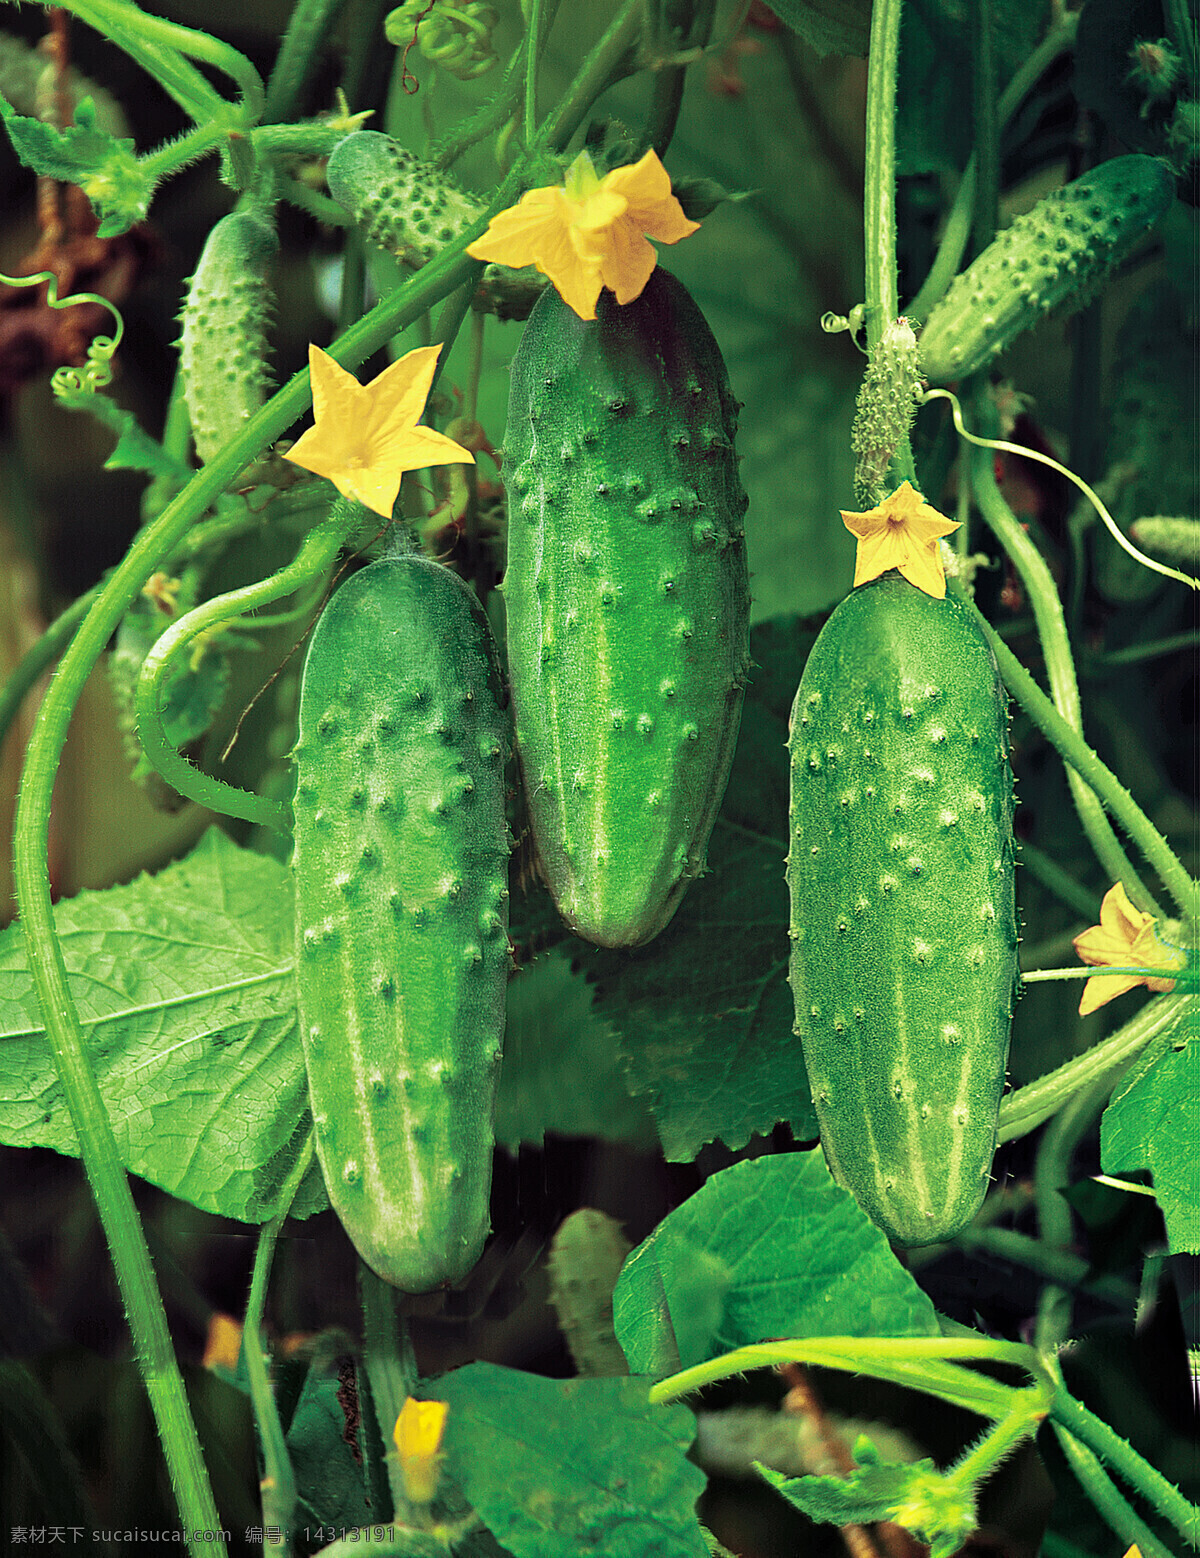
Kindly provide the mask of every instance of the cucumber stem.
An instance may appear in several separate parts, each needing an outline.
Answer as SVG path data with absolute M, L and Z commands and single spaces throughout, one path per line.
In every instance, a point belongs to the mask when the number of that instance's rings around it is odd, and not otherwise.
M 1170 1522 L 1191 1547 L 1200 1548 L 1200 1510 L 1186 1499 L 1179 1489 L 1108 1425 L 1060 1386 L 1050 1407 L 1050 1417 L 1057 1428 L 1063 1429 L 1114 1470 L 1164 1518 Z
M 284 1534 L 279 1542 L 264 1537 L 264 1544 L 290 1553 L 291 1545 L 287 1533 L 292 1525 L 296 1499 L 295 1479 L 269 1377 L 261 1339 L 261 1331 L 268 1281 L 278 1237 L 298 1190 L 314 1159 L 314 1143 L 311 1132 L 280 1192 L 278 1215 L 262 1227 L 257 1244 L 248 1299 L 244 1316 L 242 1344 L 254 1414 L 263 1450 L 264 1475 L 260 1483 L 264 1527 L 277 1528 Z
M 1056 1113 L 1073 1094 L 1101 1078 L 1108 1078 L 1138 1055 L 1153 1039 L 1200 1013 L 1200 1000 L 1191 995 L 1164 995 L 1149 1000 L 1133 1018 L 1105 1040 L 1035 1081 L 1015 1090 L 1002 1101 L 999 1114 L 997 1141 L 1003 1143 L 1028 1133 Z

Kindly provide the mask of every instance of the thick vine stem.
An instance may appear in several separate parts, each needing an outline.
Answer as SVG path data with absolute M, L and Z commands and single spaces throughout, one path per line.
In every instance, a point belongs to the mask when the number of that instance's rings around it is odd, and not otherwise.
M 257 608 L 274 602 L 313 582 L 326 579 L 340 549 L 358 518 L 339 503 L 332 514 L 306 537 L 294 559 L 268 579 L 210 599 L 182 617 L 162 634 L 146 655 L 139 678 L 136 697 L 137 732 L 145 755 L 165 781 L 184 797 L 213 810 L 285 832 L 290 823 L 290 810 L 283 803 L 237 788 L 194 767 L 166 741 L 162 723 L 162 705 L 168 675 L 177 658 L 198 635 L 230 623 Z
M 1169 1521 L 1192 1548 L 1200 1548 L 1200 1509 L 1188 1501 L 1176 1486 L 1146 1460 L 1121 1436 L 1063 1388 L 1058 1388 L 1050 1410 L 1050 1417 L 1056 1427 L 1063 1428 L 1116 1472 L 1128 1485 Z
M 1033 1347 L 983 1338 L 931 1337 L 880 1338 L 822 1337 L 794 1339 L 751 1345 L 680 1371 L 650 1387 L 650 1401 L 656 1403 L 675 1399 L 721 1379 L 753 1369 L 788 1362 L 799 1362 L 886 1379 L 933 1394 L 965 1409 L 997 1420 L 1009 1417 L 1013 1396 L 1025 1393 L 959 1366 L 953 1359 L 988 1361 L 1017 1365 L 1033 1376 L 1043 1417 L 1056 1388 L 1053 1375 Z
M 1068 1465 L 1098 1512 L 1122 1542 L 1137 1550 L 1143 1558 L 1173 1558 L 1172 1554 L 1154 1535 L 1133 1509 L 1092 1452 L 1071 1434 L 1055 1423 L 1053 1429 Z
M 1103 1077 L 1111 1076 L 1139 1054 L 1152 1040 L 1186 1023 L 1200 1020 L 1200 997 L 1168 994 L 1150 999 L 1133 1018 L 1106 1039 L 1046 1075 L 1012 1092 L 1001 1102 L 997 1139 L 999 1144 L 1027 1134 L 1054 1114 L 1077 1092 Z

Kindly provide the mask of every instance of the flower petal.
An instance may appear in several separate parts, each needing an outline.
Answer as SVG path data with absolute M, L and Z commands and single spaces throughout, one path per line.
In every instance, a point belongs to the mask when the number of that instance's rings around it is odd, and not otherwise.
M 600 273 L 604 285 L 614 292 L 619 305 L 628 304 L 640 296 L 658 263 L 658 256 L 653 246 L 638 230 L 637 226 L 627 217 L 616 224 L 608 235 L 607 253 L 600 259 Z
M 910 545 L 908 560 L 900 565 L 900 572 L 908 581 L 935 599 L 944 599 L 946 592 L 945 573 L 936 539 L 927 545 Z
M 882 575 L 890 569 L 901 566 L 907 559 L 907 554 L 898 537 L 886 526 L 882 526 L 861 537 L 856 554 L 854 584 L 855 588 Z
M 367 420 L 362 432 L 363 444 L 373 445 L 378 436 L 389 434 L 393 427 L 411 430 L 422 417 L 437 368 L 441 346 L 429 346 L 412 350 L 386 368 L 364 388 L 370 399 Z
M 493 218 L 484 234 L 466 249 L 472 257 L 516 268 L 534 264 L 547 273 L 538 261 L 547 244 L 553 245 L 569 223 L 565 197 L 560 187 L 530 190 L 517 205 L 499 213 Z
M 328 473 L 335 486 L 343 496 L 356 500 L 386 520 L 391 520 L 401 483 L 401 473 L 364 466 L 352 469 L 345 469 Z
M 354 375 L 342 367 L 327 353 L 310 342 L 309 351 L 309 362 L 314 418 L 319 423 L 336 421 L 348 427 L 353 427 L 363 405 L 364 388 Z
M 687 218 L 677 198 L 673 195 L 670 178 L 655 151 L 651 149 L 637 163 L 613 170 L 603 179 L 603 187 L 622 194 L 628 202 L 630 219 L 637 225 L 639 232 L 657 241 L 673 244 L 698 230 L 700 224 Z
M 1144 982 L 1139 976 L 1104 975 L 1099 977 L 1093 976 L 1086 981 L 1079 1007 L 1079 1015 L 1085 1016 Z

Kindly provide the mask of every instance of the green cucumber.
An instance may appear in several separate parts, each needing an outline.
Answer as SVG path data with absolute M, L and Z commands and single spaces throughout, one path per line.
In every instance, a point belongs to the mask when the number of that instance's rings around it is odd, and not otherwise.
M 946 1239 L 975 1215 L 988 1183 L 1008 1049 L 1018 941 L 1014 899 L 1013 792 L 1007 747 L 1007 705 L 990 649 L 969 615 L 953 598 L 935 600 L 893 572 L 855 590 L 838 606 L 820 633 L 805 666 L 791 716 L 790 973 L 796 1017 L 823 1147 L 832 1171 L 894 1242 L 914 1246 Z
M 410 268 L 421 268 L 482 220 L 487 202 L 457 186 L 445 172 L 417 158 L 411 151 L 380 131 L 355 131 L 337 144 L 326 166 L 326 179 L 331 196 L 359 224 L 368 240 Z M 485 268 L 474 306 L 504 319 L 525 319 L 547 281 L 533 266 L 514 269 L 490 265 Z
M 1079 179 L 1047 195 L 1000 234 L 953 283 L 932 310 L 919 340 L 923 373 L 936 384 L 958 379 L 978 371 L 1053 308 L 1072 310 L 1085 306 L 1115 267 L 1128 258 L 1171 207 L 1176 181 L 1167 166 L 1156 158 L 1135 154 L 1110 159 Z
M 274 229 L 262 216 L 249 211 L 233 211 L 215 223 L 203 247 L 181 316 L 180 367 L 196 450 L 202 462 L 208 463 L 265 402 L 268 380 L 265 327 L 273 302 L 266 274 L 279 246 Z
M 509 955 L 504 766 L 507 737 L 493 647 L 482 611 L 470 589 L 445 567 L 415 555 L 375 562 L 338 589 L 313 632 L 302 679 L 296 764 L 294 871 L 298 1002 L 318 1152 L 333 1206 L 364 1261 L 404 1291 L 420 1292 L 464 1277 L 477 1259 L 488 1231 L 494 1096 L 500 1061 Z
M 717 344 L 686 289 L 659 268 L 637 300 L 623 307 L 604 291 L 594 321 L 583 321 L 550 289 L 534 307 L 512 365 L 505 457 L 509 513 L 505 596 L 509 667 L 519 754 L 533 835 L 543 873 L 563 917 L 580 936 L 606 947 L 643 944 L 665 927 L 703 863 L 707 841 L 728 780 L 748 665 L 748 590 L 743 521 L 746 504 L 733 444 L 737 411 Z

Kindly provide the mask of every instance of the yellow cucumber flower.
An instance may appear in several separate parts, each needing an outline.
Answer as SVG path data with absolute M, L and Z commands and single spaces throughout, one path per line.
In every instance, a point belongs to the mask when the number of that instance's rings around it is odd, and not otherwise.
M 530 190 L 517 204 L 493 217 L 487 231 L 466 251 L 474 257 L 518 269 L 531 264 L 548 277 L 562 298 L 582 320 L 594 320 L 600 291 L 607 286 L 623 306 L 639 297 L 657 263 L 657 255 L 648 238 L 671 245 L 697 231 L 699 223 L 688 220 L 672 191 L 670 177 L 652 149 L 636 163 L 618 168 L 599 178 L 587 151 L 581 152 L 568 171 L 564 184 Z
M 1186 966 L 1186 955 L 1180 950 L 1164 944 L 1155 932 L 1157 923 L 1150 913 L 1137 910 L 1130 901 L 1122 884 L 1117 882 L 1106 894 L 1102 902 L 1099 925 L 1090 928 L 1073 939 L 1076 952 L 1085 964 L 1115 968 L 1133 966 L 1179 970 Z M 1174 989 L 1174 980 L 1140 974 L 1094 976 L 1085 983 L 1079 1009 L 1080 1015 L 1086 1015 L 1138 985 L 1144 984 L 1152 991 L 1164 993 Z
M 412 1504 L 426 1505 L 432 1502 L 438 1486 L 442 1456 L 440 1449 L 449 1403 L 407 1397 L 397 1421 L 393 1436 L 399 1459 L 406 1496 Z
M 317 346 L 310 345 L 309 358 L 315 422 L 282 457 L 332 481 L 339 492 L 390 520 L 404 472 L 437 465 L 474 463 L 474 454 L 439 432 L 417 425 L 430 391 L 441 347 L 417 348 L 396 361 L 365 386 Z
M 934 598 L 943 599 L 946 591 L 944 570 L 938 546 L 938 539 L 960 527 L 926 503 L 907 480 L 876 508 L 858 513 L 840 511 L 845 527 L 858 538 L 854 583 L 855 588 L 895 568 L 911 583 Z

